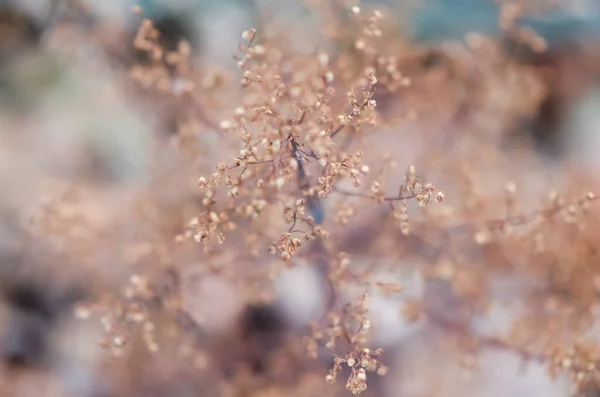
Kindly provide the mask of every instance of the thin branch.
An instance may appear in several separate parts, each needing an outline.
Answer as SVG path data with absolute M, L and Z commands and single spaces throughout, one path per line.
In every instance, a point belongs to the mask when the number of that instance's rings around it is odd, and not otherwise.
M 376 90 L 376 86 L 369 93 L 369 94 L 362 105 L 361 106 L 359 110 L 359 113 L 363 111 L 365 109 L 369 102 L 372 98 Z M 348 125 L 349 124 L 341 124 L 330 134 L 330 138 L 332 138 L 332 139 Z
M 228 171 L 244 166 L 246 168 L 249 166 L 254 165 L 258 165 L 263 164 L 272 163 L 275 161 L 273 160 L 264 160 L 260 161 L 253 161 L 241 162 L 240 164 L 234 165 L 228 167 Z
M 330 138 L 333 138 L 347 126 L 347 124 L 341 124 L 331 133 Z
M 555 216 L 571 206 L 579 208 L 585 204 L 588 203 L 594 202 L 600 199 L 600 196 L 592 195 L 580 199 L 573 203 L 558 205 L 548 208 L 538 210 L 528 214 L 511 216 L 506 218 L 489 220 L 482 225 L 491 231 L 496 230 L 500 230 L 507 225 L 512 226 L 519 226 L 526 225 L 534 221 L 539 217 L 546 218 L 550 218 Z M 474 223 L 464 223 L 466 224 L 457 225 L 449 227 L 446 232 L 460 233 L 472 230 L 477 225 Z
M 398 195 L 400 196 L 377 197 L 366 193 L 358 192 L 352 192 L 337 188 L 333 188 L 333 192 L 344 195 L 349 196 L 359 197 L 382 201 L 384 202 L 403 201 L 409 199 L 416 198 L 415 193 L 407 196 Z
M 443 316 L 432 311 L 426 311 L 426 315 L 432 325 L 444 331 L 460 336 L 471 337 L 475 337 L 477 342 L 478 347 L 500 350 L 511 351 L 520 355 L 522 359 L 527 361 L 532 360 L 543 363 L 547 357 L 543 355 L 529 351 L 526 347 L 515 345 L 513 345 L 502 339 L 497 337 L 481 337 L 473 333 L 468 326 L 452 321 Z
M 293 214 L 293 222 L 289 229 L 288 228 L 288 233 L 292 233 L 297 222 L 297 210 L 295 210 Z

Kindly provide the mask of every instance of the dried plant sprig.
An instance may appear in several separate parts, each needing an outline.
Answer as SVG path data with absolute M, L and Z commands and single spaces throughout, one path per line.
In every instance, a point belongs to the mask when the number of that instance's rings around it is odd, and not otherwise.
M 214 125 L 196 98 L 209 97 L 215 85 L 194 80 L 191 46 L 186 41 L 170 52 L 160 46 L 157 28 L 152 21 L 142 21 L 134 46 L 148 54 L 149 63 L 133 68 L 132 75 L 151 98 L 167 99 L 196 111 L 177 116 L 178 134 L 197 140 L 203 125 L 219 131 L 219 154 L 223 162 L 206 168 L 207 155 L 191 152 L 193 177 L 202 172 L 197 188 L 190 195 L 184 185 L 174 205 L 161 191 L 144 190 L 140 217 L 130 224 L 138 241 L 130 246 L 105 250 L 107 237 L 120 227 L 99 227 L 70 206 L 72 197 L 59 197 L 35 223 L 36 236 L 87 265 L 97 251 L 122 252 L 131 277 L 94 304 L 78 304 L 76 312 L 82 319 L 98 313 L 105 331 L 104 346 L 111 355 L 126 357 L 139 335 L 150 353 L 166 353 L 160 338 L 161 321 L 153 319 L 154 310 L 175 316 L 177 325 L 201 336 L 204 325 L 194 320 L 193 309 L 183 307 L 184 282 L 169 292 L 157 287 L 157 277 L 138 268 L 190 263 L 196 281 L 208 275 L 237 288 L 244 302 L 271 302 L 273 282 L 281 270 L 305 261 L 316 268 L 330 292 L 326 316 L 316 321 L 306 341 L 311 356 L 317 357 L 322 345 L 334 365 L 325 380 L 332 382 L 349 366 L 346 389 L 355 395 L 365 391 L 370 371 L 382 375 L 389 369 L 380 361 L 382 350 L 371 351 L 367 346 L 375 344 L 367 311 L 368 294 L 345 303 L 346 286 L 379 291 L 385 295 L 400 294 L 411 284 L 382 281 L 374 276 L 383 261 L 411 262 L 428 284 L 432 280 L 450 288 L 433 289 L 453 317 L 436 318 L 428 286 L 426 299 L 405 298 L 401 312 L 410 322 L 425 317 L 445 335 L 455 337 L 461 350 L 456 361 L 470 371 L 477 365 L 477 349 L 498 348 L 547 364 L 552 374 L 567 373 L 579 388 L 598 382 L 598 353 L 594 344 L 581 344 L 581 335 L 591 328 L 600 284 L 595 243 L 595 213 L 587 209 L 597 198 L 592 193 L 572 202 L 555 193 L 549 206 L 530 213 L 520 209 L 532 206 L 531 197 L 519 197 L 515 183 L 509 182 L 500 198 L 492 196 L 478 180 L 494 176 L 503 184 L 505 177 L 479 167 L 488 154 L 481 148 L 504 136 L 505 127 L 524 115 L 533 117 L 548 94 L 537 66 L 519 64 L 506 58 L 501 42 L 470 33 L 465 45 L 424 51 L 396 37 L 383 40 L 382 13 L 343 9 L 349 26 L 339 26 L 338 37 L 348 41 L 345 48 L 336 41 L 333 51 L 299 54 L 252 29 L 243 33 L 238 56 L 239 75 L 233 80 L 240 93 L 228 117 Z M 423 129 L 424 157 L 437 157 L 423 166 L 444 161 L 446 153 L 431 154 L 442 141 L 459 150 L 446 164 L 446 186 L 458 186 L 457 207 L 439 206 L 424 213 L 429 217 L 438 209 L 446 215 L 417 224 L 408 221 L 411 200 L 422 206 L 446 199 L 435 185 L 418 180 L 413 166 L 408 169 L 397 195 L 388 193 L 387 172 L 394 169 L 391 161 L 376 158 L 381 142 L 376 132 L 384 111 L 406 113 L 406 104 L 430 111 L 426 119 L 411 118 Z M 508 337 L 477 335 L 470 321 L 494 303 L 492 285 L 505 277 L 519 282 L 520 302 L 527 313 L 516 321 Z M 280 374 L 250 374 L 243 359 L 230 359 L 225 346 L 198 365 L 222 381 L 227 392 L 237 388 L 255 396 L 264 394 L 244 387 L 249 384 L 278 382 Z M 523 6 L 503 6 L 501 26 L 509 37 L 529 43 L 535 51 L 547 48 L 533 32 L 514 28 Z M 374 222 L 366 202 L 389 205 Z M 183 222 L 183 230 L 176 242 L 198 241 L 204 250 L 171 241 Z M 244 344 L 244 349 L 260 351 L 262 336 Z M 255 365 L 268 372 L 271 366 L 283 371 L 279 356 L 271 363 Z M 389 213 L 399 224 L 400 236 L 384 222 Z M 305 373 L 291 371 L 294 385 L 301 384 Z M 243 370 L 217 370 L 220 360 Z M 329 207 L 332 192 L 343 199 L 339 206 Z M 400 132 L 389 138 L 390 143 L 404 142 Z M 512 159 L 494 169 L 509 168 Z M 340 187 L 349 181 L 357 190 Z M 487 221 L 493 213 L 507 215 Z M 496 103 L 498 97 L 511 99 L 502 104 Z M 177 149 L 184 153 L 183 139 Z
M 314 350 L 318 341 L 327 339 L 325 346 L 328 350 L 335 352 L 339 341 L 345 342 L 348 352 L 343 355 L 334 355 L 333 366 L 326 377 L 326 381 L 332 383 L 336 381 L 337 377 L 342 371 L 342 365 L 346 364 L 351 370 L 345 388 L 356 396 L 367 390 L 367 372 L 375 372 L 379 375 L 385 375 L 389 369 L 375 357 L 383 355 L 383 349 L 372 351 L 364 346 L 367 342 L 366 337 L 370 329 L 370 322 L 367 317 L 369 295 L 366 291 L 357 302 L 347 304 L 342 310 L 341 315 L 330 313 L 329 317 L 332 321 L 331 326 L 320 330 L 314 330 L 308 341 L 314 355 Z
M 328 197 L 337 181 L 345 176 L 351 178 L 355 186 L 361 185 L 360 176 L 368 174 L 368 166 L 361 164 L 363 153 L 359 150 L 351 154 L 337 151 L 331 138 L 336 132 L 330 133 L 332 113 L 329 105 L 333 92 L 331 72 L 327 55 L 323 53 L 317 53 L 317 64 L 305 64 L 303 58 L 289 60 L 290 65 L 296 65 L 298 70 L 291 72 L 274 61 L 280 59 L 282 54 L 279 49 L 255 42 L 256 31 L 252 30 L 242 34 L 249 44 L 239 46 L 238 65 L 243 73 L 242 84 L 249 100 L 248 104 L 237 109 L 232 120 L 223 121 L 220 126 L 226 131 L 237 132 L 244 146 L 232 164 L 221 164 L 210 178 L 200 177 L 198 183 L 206 193 L 204 204 L 210 206 L 222 181 L 229 188 L 228 195 L 235 201 L 248 198 L 242 187 L 255 180 L 256 185 L 264 189 L 261 196 L 275 194 L 281 203 L 289 199 L 296 201 L 296 208 L 287 212 L 284 218 L 291 225 L 287 233 L 282 234 L 270 245 L 269 252 L 280 252 L 281 259 L 290 260 L 300 246 L 301 239 L 292 235 L 299 234 L 306 240 L 312 237 L 327 235 L 321 226 L 325 214 L 322 200 Z M 373 70 L 368 70 L 366 74 L 368 81 L 366 88 L 352 91 L 348 94 L 351 111 L 340 116 L 343 126 L 350 123 L 356 128 L 364 124 L 372 124 L 375 120 L 366 112 L 374 110 L 375 102 L 372 98 L 376 81 Z M 314 184 L 308 170 L 317 166 L 321 168 L 321 175 Z M 209 223 L 204 226 L 201 241 L 205 241 L 214 226 Z M 237 168 L 243 169 L 236 177 L 231 174 Z M 299 221 L 309 229 L 297 228 Z

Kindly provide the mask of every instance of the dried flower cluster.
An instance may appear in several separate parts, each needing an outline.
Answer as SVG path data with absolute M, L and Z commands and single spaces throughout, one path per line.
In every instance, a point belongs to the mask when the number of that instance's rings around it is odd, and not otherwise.
M 454 379 L 457 367 L 466 380 L 485 370 L 486 353 L 501 349 L 524 362 L 546 367 L 549 378 L 568 378 L 575 394 L 600 390 L 600 359 L 597 336 L 600 283 L 597 194 L 594 171 L 571 160 L 544 160 L 521 134 L 526 128 L 549 131 L 545 108 L 574 98 L 583 85 L 584 74 L 573 77 L 549 41 L 520 23 L 523 18 L 546 10 L 536 2 L 506 1 L 497 7 L 501 39 L 470 32 L 463 41 L 424 46 L 401 34 L 391 10 L 339 0 L 303 2 L 304 11 L 316 10 L 322 30 L 308 51 L 299 49 L 307 38 L 276 30 L 277 24 L 257 21 L 257 29 L 244 30 L 229 71 L 213 68 L 189 37 L 179 37 L 175 46 L 166 45 L 164 25 L 137 5 L 131 18 L 135 31 L 106 24 L 80 2 L 70 1 L 69 12 L 101 25 L 88 30 L 75 18 L 48 31 L 61 56 L 77 54 L 76 48 L 94 48 L 103 61 L 84 63 L 85 68 L 110 69 L 97 98 L 138 108 L 148 137 L 146 179 L 138 184 L 101 181 L 62 163 L 52 169 L 42 162 L 30 185 L 40 199 L 14 216 L 22 198 L 0 203 L 1 233 L 18 223 L 30 240 L 17 254 L 10 239 L 0 245 L 3 260 L 1 290 L 9 291 L 0 321 L 11 351 L 4 358 L 10 365 L 43 362 L 76 395 L 99 395 L 98 384 L 108 385 L 110 395 L 308 396 L 318 394 L 383 395 L 385 388 L 405 394 L 406 376 L 430 388 L 431 379 Z M 58 298 L 51 311 L 8 281 L 24 278 L 27 272 L 47 274 L 49 297 L 54 285 L 86 283 L 86 299 Z M 439 345 L 440 364 L 417 370 L 419 358 L 406 353 L 404 337 L 422 331 L 418 352 Z M 22 349 L 13 335 L 28 335 L 33 327 L 53 336 L 35 337 L 57 348 Z M 45 136 L 45 131 L 22 140 L 0 135 L 2 155 L 18 151 Z M 19 119 L 15 112 L 5 112 L 8 128 L 37 131 L 36 117 Z M 589 79 L 600 74 L 593 54 L 571 62 L 584 62 Z M 119 145 L 120 139 L 81 140 L 74 147 Z M 58 261 L 36 249 L 38 243 L 62 261 L 36 270 L 37 263 Z M 115 37 L 132 39 L 127 49 L 115 50 Z M 53 150 L 37 143 L 28 158 Z M 143 162 L 130 150 L 122 164 Z M 53 104 L 40 109 L 42 120 L 58 107 Z M 102 125 L 107 118 L 102 109 L 91 124 Z M 71 348 L 71 339 L 95 348 Z M 75 164 L 89 152 L 69 154 Z M 314 285 L 297 275 L 305 271 L 315 280 Z M 74 316 L 59 316 L 67 305 Z M 71 334 L 81 326 L 81 342 Z M 74 122 L 64 128 L 87 130 Z M 512 54 L 516 46 L 528 56 Z M 125 120 L 122 135 L 130 134 Z M 94 164 L 110 161 L 98 156 Z M 12 181 L 11 171 L 0 177 Z

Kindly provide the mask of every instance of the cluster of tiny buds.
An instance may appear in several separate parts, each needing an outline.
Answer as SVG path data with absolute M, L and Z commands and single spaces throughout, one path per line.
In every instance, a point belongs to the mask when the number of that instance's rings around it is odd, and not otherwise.
M 354 6 L 351 10 L 352 14 L 361 21 L 362 29 L 358 38 L 354 43 L 355 49 L 362 51 L 372 50 L 370 43 L 374 38 L 378 38 L 382 36 L 382 32 L 379 26 L 382 16 L 380 11 L 376 10 L 369 16 L 363 16 L 361 10 L 358 6 Z
M 301 239 L 293 237 L 291 233 L 283 233 L 275 243 L 269 247 L 269 252 L 273 254 L 280 251 L 280 255 L 283 260 L 287 260 L 291 259 L 294 255 L 296 251 L 301 245 Z
M 219 163 L 217 166 L 217 171 L 211 175 L 210 179 L 203 177 L 198 178 L 198 186 L 202 189 L 216 188 L 219 186 L 221 179 L 231 167 L 224 163 Z
M 337 376 L 342 370 L 342 364 L 346 364 L 351 369 L 351 373 L 346 383 L 346 389 L 355 395 L 362 393 L 367 389 L 367 372 L 375 372 L 381 376 L 385 375 L 388 371 L 388 367 L 381 363 L 375 357 L 383 355 L 383 349 L 378 349 L 372 352 L 369 348 L 364 348 L 357 351 L 346 354 L 344 357 L 334 356 L 334 365 L 326 377 L 327 382 L 332 383 L 336 381 Z
M 218 228 L 230 229 L 230 230 L 235 228 L 235 224 L 229 221 L 226 213 L 222 212 L 219 214 L 213 211 L 207 211 L 202 218 L 196 217 L 192 218 L 188 223 L 188 227 L 183 236 L 178 236 L 177 241 L 180 242 L 185 238 L 192 238 L 197 242 L 204 242 L 210 239 L 211 235 L 215 237 L 219 243 L 223 243 L 225 236 Z
M 522 224 L 545 221 L 553 217 L 560 216 L 563 221 L 567 223 L 578 224 L 580 228 L 585 226 L 580 221 L 581 217 L 588 209 L 591 203 L 599 198 L 594 193 L 590 192 L 586 193 L 583 197 L 570 204 L 565 201 L 556 191 L 552 190 L 549 195 L 550 206 L 533 214 L 525 215 L 513 216 L 501 222 L 491 222 L 482 226 L 474 235 L 475 242 L 480 245 L 485 245 L 491 242 L 493 237 L 493 231 L 501 231 L 505 233 L 509 233 L 512 226 Z M 534 237 L 536 252 L 541 252 L 546 248 L 542 234 L 536 233 Z M 510 199 L 509 203 L 513 201 L 517 188 L 513 182 L 509 182 L 506 187 L 506 191 L 510 195 Z
M 302 244 L 302 240 L 308 241 L 317 237 L 324 238 L 328 238 L 329 234 L 323 227 L 318 225 L 313 227 L 310 232 L 292 230 L 288 232 L 281 234 L 277 241 L 270 245 L 268 250 L 270 254 L 275 254 L 279 252 L 280 257 L 285 261 L 290 260 L 295 254 L 297 250 Z M 299 232 L 303 238 L 293 237 L 292 232 Z
M 159 352 L 159 346 L 155 340 L 154 333 L 155 325 L 149 320 L 146 306 L 144 302 L 152 299 L 155 295 L 149 279 L 140 275 L 132 274 L 121 293 L 123 300 L 119 300 L 106 312 L 100 316 L 100 321 L 105 333 L 100 343 L 101 347 L 110 351 L 114 356 L 119 357 L 123 355 L 124 351 L 131 339 L 130 330 L 130 324 L 140 324 L 142 332 L 143 339 L 149 351 L 154 352 Z M 90 314 L 88 308 L 88 312 L 83 315 L 88 318 Z
M 245 46 L 240 44 L 238 48 L 239 51 L 244 54 L 244 58 L 237 59 L 239 68 L 243 69 L 247 66 L 248 60 L 256 56 L 264 55 L 265 51 L 264 47 L 261 45 L 257 45 L 253 46 L 253 43 L 256 37 L 256 29 L 245 30 L 242 34 L 242 39 L 249 43 Z M 244 76 L 242 80 L 242 85 L 246 85 L 250 84 L 252 76 L 250 71 L 246 70 L 247 73 L 244 73 Z
M 354 217 L 356 213 L 356 207 L 350 204 L 346 203 L 340 203 L 335 214 L 335 221 L 342 225 L 346 225 L 352 217 Z
M 154 26 L 153 22 L 149 19 L 145 19 L 142 23 L 138 31 L 134 40 L 134 44 L 135 48 L 148 52 L 154 60 L 158 60 L 162 58 L 163 54 L 163 49 L 157 42 L 159 38 L 159 32 Z
M 377 82 L 377 79 L 373 68 L 367 68 L 365 72 L 365 77 L 361 80 L 359 80 L 362 86 L 360 88 L 351 90 L 347 94 L 348 103 L 351 105 L 350 113 L 337 115 L 340 125 L 347 125 L 353 123 L 371 125 L 375 125 L 375 113 L 372 111 L 376 108 L 377 102 L 372 98 L 375 92 L 374 87 Z M 363 112 L 366 110 L 370 110 L 371 112 Z
M 148 19 L 144 19 L 141 24 L 134 40 L 134 46 L 135 48 L 148 54 L 153 63 L 146 67 L 139 65 L 135 65 L 131 70 L 131 77 L 146 88 L 154 87 L 163 92 L 167 92 L 179 96 L 190 93 L 194 88 L 194 83 L 190 80 L 181 76 L 189 71 L 189 60 L 191 53 L 191 47 L 188 41 L 183 40 L 179 42 L 176 51 L 167 52 L 159 43 L 160 33 L 155 27 L 153 22 Z M 177 70 L 178 77 L 172 76 L 169 67 Z M 133 12 L 142 13 L 139 8 Z
M 319 197 L 324 198 L 328 196 L 333 190 L 332 183 L 335 181 L 335 177 L 343 173 L 349 176 L 353 181 L 353 185 L 360 188 L 361 184 L 360 176 L 368 175 L 369 171 L 369 166 L 361 164 L 363 153 L 360 149 L 354 153 L 349 155 L 343 154 L 341 156 L 341 161 L 334 161 L 330 162 L 327 171 L 327 175 L 319 178 L 319 183 L 321 187 L 319 193 Z
M 407 190 L 411 193 L 418 202 L 420 206 L 425 207 L 430 203 L 433 197 L 438 202 L 442 202 L 444 199 L 444 194 L 433 185 L 434 184 L 429 183 L 421 184 L 418 179 L 415 179 L 412 184 L 407 186 Z
M 550 372 L 553 376 L 557 375 L 559 371 L 566 371 L 573 382 L 578 385 L 585 385 L 588 380 L 591 379 L 598 366 L 597 351 L 590 347 L 577 346 L 568 350 L 551 354 L 551 359 L 549 363 L 550 367 Z
M 393 92 L 401 88 L 410 86 L 412 82 L 410 78 L 402 74 L 402 73 L 398 68 L 398 60 L 395 56 L 392 55 L 388 56 L 379 56 L 376 61 L 377 70 L 377 74 L 379 77 L 379 81 L 380 85 L 384 86 L 388 91 Z
M 399 202 L 393 205 L 392 215 L 395 220 L 399 222 L 401 232 L 405 235 L 410 235 L 410 229 L 408 213 L 408 208 L 406 204 L 402 201 Z

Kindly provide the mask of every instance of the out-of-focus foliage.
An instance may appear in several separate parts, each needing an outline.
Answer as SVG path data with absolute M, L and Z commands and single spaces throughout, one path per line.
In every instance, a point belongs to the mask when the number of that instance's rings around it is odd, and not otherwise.
M 315 395 L 542 396 L 592 395 L 599 390 L 598 300 L 600 284 L 596 238 L 598 231 L 598 85 L 600 74 L 600 9 L 595 2 L 512 0 L 351 1 L 347 0 L 163 1 L 5 0 L 0 8 L 0 396 L 311 396 Z

